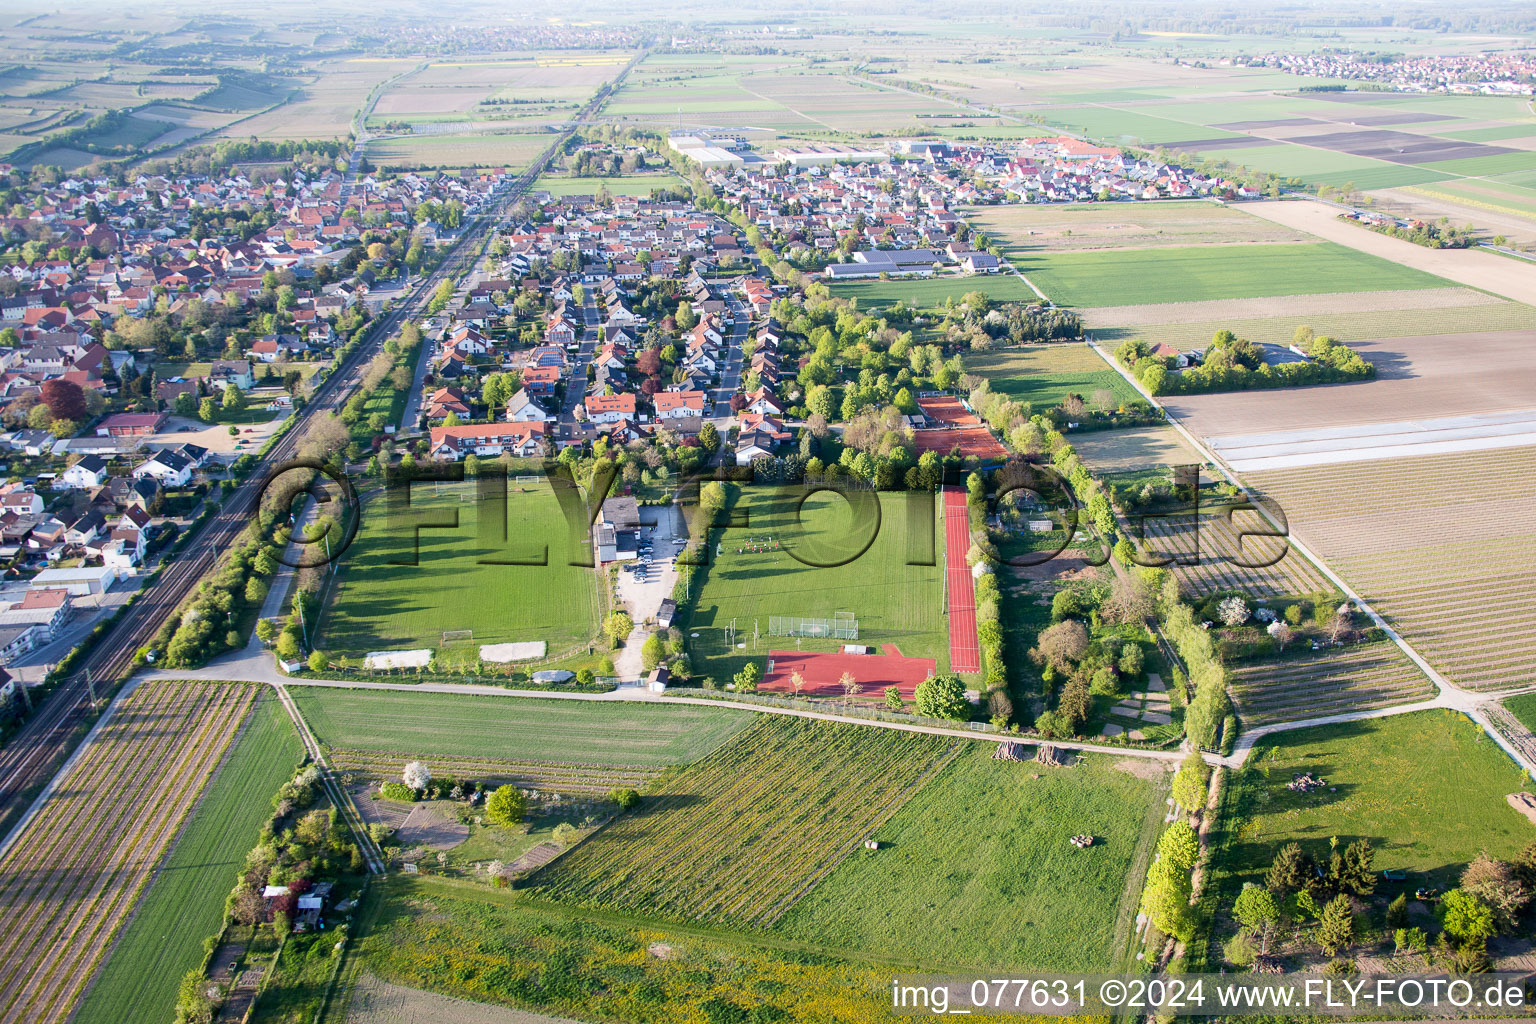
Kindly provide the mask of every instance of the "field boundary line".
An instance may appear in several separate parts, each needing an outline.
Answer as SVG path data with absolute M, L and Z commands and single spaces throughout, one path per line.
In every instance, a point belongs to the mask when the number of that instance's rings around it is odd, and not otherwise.
M 386 866 L 382 853 L 374 842 L 344 787 L 335 781 L 322 749 L 284 685 L 273 682 L 273 687 L 298 732 L 302 744 L 320 772 L 322 781 L 332 802 L 355 836 L 372 874 L 384 874 Z
M 97 741 L 99 734 L 115 715 L 124 701 L 134 692 L 145 677 L 129 680 L 121 687 L 108 707 L 93 725 L 91 729 L 66 760 L 0 843 L 0 861 L 4 858 L 19 839 L 27 826 L 57 789 L 60 783 L 76 765 L 84 753 Z

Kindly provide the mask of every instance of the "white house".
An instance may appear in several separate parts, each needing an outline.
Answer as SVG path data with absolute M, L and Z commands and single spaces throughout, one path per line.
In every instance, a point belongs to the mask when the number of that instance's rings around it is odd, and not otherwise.
M 161 449 L 150 456 L 145 462 L 141 463 L 132 470 L 133 479 L 153 478 L 166 487 L 183 487 L 189 482 L 196 468 L 195 461 L 183 453 L 170 449 Z
M 60 476 L 56 486 L 67 489 L 88 489 L 104 485 L 109 476 L 106 461 L 96 455 L 87 455 L 64 471 Z
M 524 388 L 520 390 L 509 400 L 504 418 L 508 422 L 533 422 L 548 423 L 552 418 L 551 414 Z

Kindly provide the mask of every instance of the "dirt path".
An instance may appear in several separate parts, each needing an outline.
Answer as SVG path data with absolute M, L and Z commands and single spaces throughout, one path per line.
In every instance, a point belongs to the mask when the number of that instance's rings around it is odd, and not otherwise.
M 1302 229 L 1327 240 L 1459 283 L 1494 293 L 1515 301 L 1530 302 L 1536 295 L 1536 265 L 1474 250 L 1431 249 L 1385 235 L 1339 219 L 1338 207 L 1314 201 L 1281 200 L 1246 203 L 1244 211 L 1287 226 Z

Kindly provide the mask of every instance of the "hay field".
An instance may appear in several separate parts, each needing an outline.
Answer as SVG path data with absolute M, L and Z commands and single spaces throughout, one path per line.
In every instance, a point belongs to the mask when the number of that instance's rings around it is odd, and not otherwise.
M 1536 486 L 1536 448 L 1521 448 L 1248 474 L 1249 482 L 1284 508 L 1292 531 L 1375 606 L 1435 668 L 1455 684 L 1481 690 L 1536 682 L 1536 617 L 1531 616 L 1528 567 L 1536 556 L 1536 504 L 1529 499 Z

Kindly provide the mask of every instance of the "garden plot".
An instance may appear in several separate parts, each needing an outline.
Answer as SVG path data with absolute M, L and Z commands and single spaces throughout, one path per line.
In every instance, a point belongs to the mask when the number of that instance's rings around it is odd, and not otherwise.
M 69 1017 L 101 958 L 134 908 L 152 873 L 251 708 L 257 689 L 245 684 L 145 683 L 126 698 L 0 861 L 0 907 L 8 924 L 0 933 L 0 1000 L 9 1021 L 62 1022 Z
M 539 897 L 666 918 L 766 925 L 775 921 L 909 799 L 925 779 L 970 745 L 970 741 L 776 716 L 764 716 L 752 728 L 704 760 L 664 780 L 639 810 L 623 816 L 530 880 L 529 887 Z
M 1193 514 L 1163 517 L 1132 518 L 1131 531 L 1142 543 L 1144 554 L 1155 560 L 1171 559 L 1168 565 L 1185 593 L 1201 598 L 1223 590 L 1240 590 L 1258 599 L 1309 594 L 1332 587 L 1319 570 L 1282 537 L 1253 535 L 1273 533 L 1273 529 L 1254 511 L 1233 511 L 1230 516 L 1219 509 L 1202 510 L 1197 524 Z
M 1413 703 L 1434 698 L 1436 688 L 1400 649 L 1389 642 L 1382 642 L 1293 655 L 1279 661 L 1234 666 L 1231 671 L 1231 692 L 1245 727 L 1252 727 L 1281 721 L 1307 719 Z
M 1248 481 L 1285 510 L 1292 532 L 1320 556 L 1401 632 L 1432 666 L 1457 685 L 1486 688 L 1536 682 L 1536 620 L 1530 613 L 1530 565 L 1536 556 L 1536 454 L 1534 447 L 1248 474 Z

